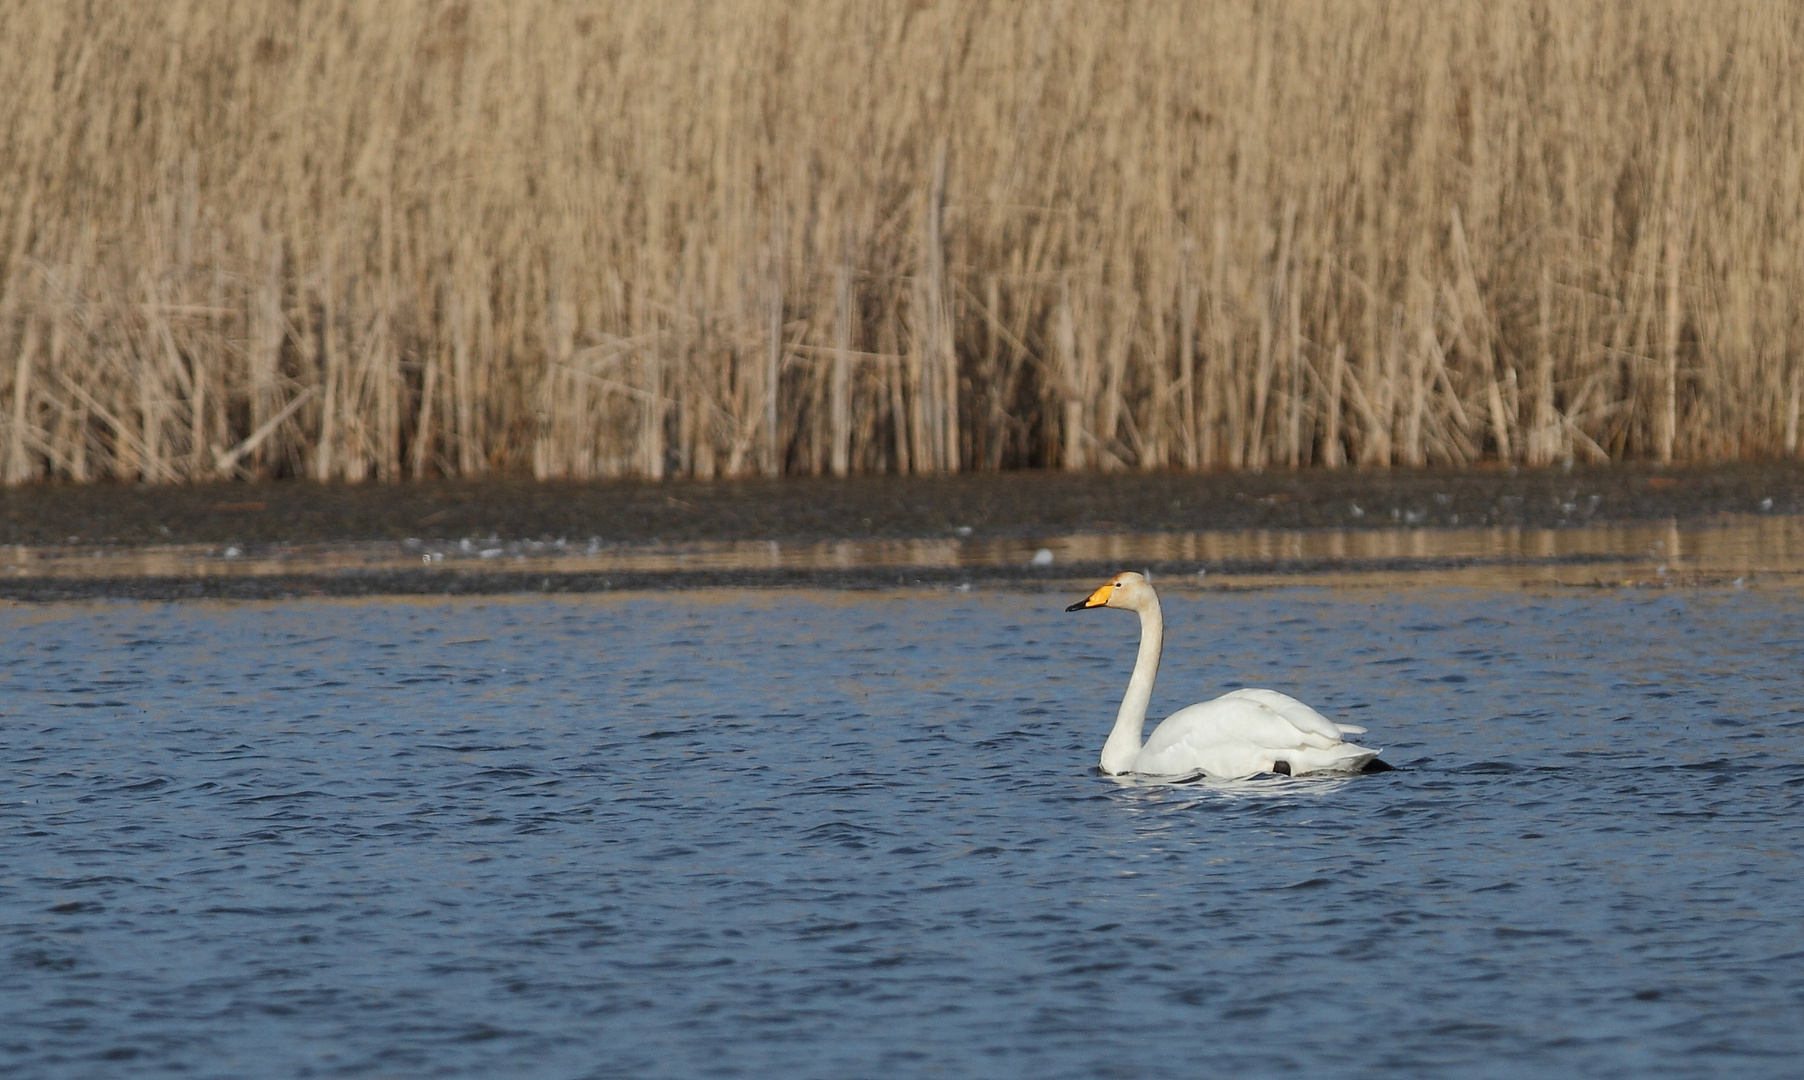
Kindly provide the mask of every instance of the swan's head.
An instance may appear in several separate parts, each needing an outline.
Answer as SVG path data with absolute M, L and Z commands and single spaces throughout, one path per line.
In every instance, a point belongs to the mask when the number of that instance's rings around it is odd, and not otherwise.
M 1124 572 L 1116 575 L 1081 601 L 1069 606 L 1066 611 L 1074 611 L 1099 607 L 1109 607 L 1139 611 L 1155 597 L 1152 587 L 1143 575 L 1133 572 Z

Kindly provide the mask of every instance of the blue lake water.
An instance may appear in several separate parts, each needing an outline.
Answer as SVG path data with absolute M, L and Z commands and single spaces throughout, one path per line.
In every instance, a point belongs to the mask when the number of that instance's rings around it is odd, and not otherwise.
M 556 599 L 143 605 L 111 603 L 0 609 L 0 1074 L 35 1077 L 450 1076 L 539 1077 L 1792 1076 L 1804 1055 L 1804 623 L 1793 591 L 1526 591 L 1305 588 L 1165 597 L 1169 636 L 1154 715 L 1241 684 L 1279 687 L 1370 731 L 1399 771 L 1366 777 L 1133 787 L 1094 774 L 1094 764 L 1132 660 L 1136 620 L 1116 612 L 1064 614 L 1064 592 L 649 593 Z

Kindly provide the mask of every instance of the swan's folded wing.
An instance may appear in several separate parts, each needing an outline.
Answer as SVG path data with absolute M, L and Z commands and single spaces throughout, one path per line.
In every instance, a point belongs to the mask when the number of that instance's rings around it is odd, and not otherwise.
M 1150 735 L 1136 760 L 1135 771 L 1153 775 L 1183 775 L 1200 770 L 1216 776 L 1244 776 L 1269 769 L 1275 754 L 1301 746 L 1295 724 L 1257 700 L 1226 696 L 1186 707 L 1166 718 Z
M 1326 720 L 1285 696 L 1271 693 L 1271 697 L 1289 701 L 1321 721 L 1305 731 L 1296 720 L 1265 703 L 1260 692 L 1238 692 L 1179 710 L 1157 726 L 1136 758 L 1133 771 L 1149 775 L 1189 775 L 1200 771 L 1219 777 L 1248 776 L 1272 770 L 1275 762 L 1286 761 L 1294 775 L 1326 771 L 1354 771 L 1378 752 L 1325 735 L 1319 728 Z
M 1331 721 L 1309 706 L 1290 696 L 1271 690 L 1259 688 L 1243 688 L 1232 692 L 1217 700 L 1236 699 L 1255 702 L 1276 713 L 1296 729 L 1298 742 L 1282 745 L 1302 745 L 1325 748 L 1341 743 L 1343 732 L 1363 733 L 1363 728 L 1346 728 Z

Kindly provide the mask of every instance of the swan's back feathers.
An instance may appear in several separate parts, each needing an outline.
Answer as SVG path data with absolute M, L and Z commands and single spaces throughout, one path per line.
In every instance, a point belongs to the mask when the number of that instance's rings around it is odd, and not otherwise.
M 1308 745 L 1324 748 L 1341 742 L 1343 731 L 1339 726 L 1306 704 L 1286 694 L 1262 688 L 1243 688 L 1231 692 L 1223 697 L 1253 701 L 1277 713 L 1294 726 Z M 1365 729 L 1353 729 L 1360 733 Z
M 1341 736 L 1366 734 L 1368 729 L 1362 726 L 1331 721 L 1311 707 L 1297 699 L 1279 692 L 1260 688 L 1244 688 L 1223 696 L 1240 696 L 1257 701 L 1278 712 L 1303 730 L 1316 732 L 1339 741 Z

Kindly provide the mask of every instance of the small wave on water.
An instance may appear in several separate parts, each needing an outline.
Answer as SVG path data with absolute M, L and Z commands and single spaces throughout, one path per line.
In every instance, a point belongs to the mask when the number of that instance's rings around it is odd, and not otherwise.
M 1096 775 L 1095 762 L 1132 660 L 1136 627 L 1064 617 L 1063 598 L 1008 592 L 672 592 L 499 600 L 57 605 L 0 609 L 10 647 L 0 665 L 0 1073 L 37 1077 L 313 1075 L 588 1077 L 793 1076 L 1789 1076 L 1804 1053 L 1804 978 L 1796 899 L 1804 893 L 1804 637 L 1791 593 L 1305 589 L 1168 597 L 1169 643 L 1154 714 L 1242 685 L 1278 686 L 1369 732 L 1397 770 L 1372 776 L 1146 784 Z

